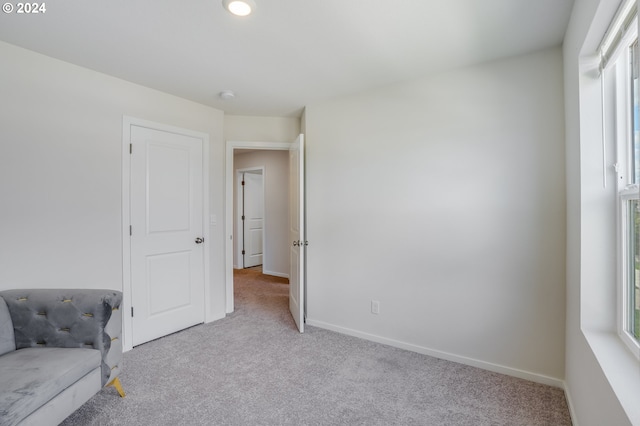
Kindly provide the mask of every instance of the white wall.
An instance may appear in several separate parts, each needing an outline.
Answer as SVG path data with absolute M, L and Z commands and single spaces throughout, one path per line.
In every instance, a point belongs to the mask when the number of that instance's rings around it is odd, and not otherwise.
M 223 142 L 223 112 L 0 42 L 0 98 L 0 288 L 57 287 L 122 289 L 121 185 L 122 118 L 126 115 L 207 133 L 210 141 L 210 209 L 220 220 L 210 230 L 210 298 L 207 302 L 213 318 L 225 315 L 223 200 L 224 147 Z
M 610 424 L 621 425 L 640 424 L 640 367 L 616 336 L 616 292 L 615 247 L 615 178 L 611 170 L 608 177 L 610 183 L 606 189 L 603 185 L 601 132 L 600 83 L 584 66 L 584 58 L 594 53 L 620 2 L 595 0 L 577 0 L 575 4 L 563 47 L 565 84 L 567 221 L 567 279 L 566 388 L 574 423 L 582 426 Z
M 273 275 L 285 277 L 289 276 L 289 211 L 289 195 L 288 191 L 289 179 L 289 152 L 282 150 L 262 150 L 245 153 L 240 150 L 235 150 L 234 165 L 235 170 L 257 167 L 264 167 L 265 204 L 264 240 L 265 250 L 263 257 L 263 273 Z M 234 265 L 240 265 L 240 261 L 237 257 L 237 243 L 241 240 L 237 237 L 234 241 Z M 238 206 L 237 197 L 237 190 L 238 186 L 235 180 L 238 173 L 234 173 L 234 206 Z M 237 227 L 237 210 L 234 219 L 234 227 Z
M 293 142 L 300 133 L 300 119 L 293 117 L 270 117 L 224 115 L 224 140 L 229 141 L 270 142 Z
M 307 139 L 308 323 L 560 386 L 564 377 L 565 245 L 564 141 L 562 58 L 560 48 L 478 66 L 308 106 L 305 112 Z M 380 315 L 370 314 L 370 300 L 380 300 Z

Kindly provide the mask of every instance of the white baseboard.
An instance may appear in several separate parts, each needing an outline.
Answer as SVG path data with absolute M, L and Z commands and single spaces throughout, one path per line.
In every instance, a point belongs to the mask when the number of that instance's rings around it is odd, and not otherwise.
M 289 274 L 271 271 L 263 269 L 263 274 L 268 275 L 285 278 L 289 279 Z
M 306 323 L 311 326 L 313 326 L 383 344 L 458 363 L 475 367 L 490 371 L 515 377 L 563 389 L 566 391 L 564 381 L 556 378 L 487 362 L 412 344 L 391 339 L 323 322 L 307 318 Z
M 566 384 L 566 382 L 563 382 L 563 386 L 565 394 L 565 399 L 566 399 L 572 423 L 573 426 L 578 426 L 577 417 L 571 396 L 570 392 Z
M 284 273 L 272 271 L 264 269 L 264 265 L 263 268 L 262 273 L 266 275 L 268 275 L 285 278 L 289 279 L 289 275 L 288 273 Z M 243 269 L 234 264 L 233 267 L 233 269 Z

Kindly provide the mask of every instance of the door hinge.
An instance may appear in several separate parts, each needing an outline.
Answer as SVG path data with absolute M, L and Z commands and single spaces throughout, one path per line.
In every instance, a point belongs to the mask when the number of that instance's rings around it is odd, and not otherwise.
M 241 220 L 245 221 L 243 220 L 245 220 L 245 216 L 243 214 L 241 217 Z
M 132 145 L 130 142 L 129 149 L 129 153 L 132 154 Z
M 131 237 L 132 235 L 132 228 L 131 224 L 129 228 L 130 234 Z
M 245 250 L 242 250 L 242 255 L 245 255 Z
M 242 187 L 243 186 L 245 185 L 245 181 L 243 180 L 241 183 Z
M 131 317 L 135 316 L 134 315 L 134 309 L 135 308 L 131 307 Z

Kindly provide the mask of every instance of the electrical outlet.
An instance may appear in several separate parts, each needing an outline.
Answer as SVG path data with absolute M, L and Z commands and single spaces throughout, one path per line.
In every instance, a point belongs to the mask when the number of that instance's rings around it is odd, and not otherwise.
M 372 300 L 371 303 L 371 313 L 374 314 L 379 314 L 380 312 L 380 302 L 375 300 Z

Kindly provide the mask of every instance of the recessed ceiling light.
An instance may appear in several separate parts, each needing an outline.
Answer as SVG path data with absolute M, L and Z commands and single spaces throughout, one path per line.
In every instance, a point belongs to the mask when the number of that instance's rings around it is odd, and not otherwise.
M 252 12 L 255 7 L 255 2 L 252 0 L 223 0 L 222 2 L 225 9 L 231 13 L 238 16 L 247 16 Z
M 234 98 L 235 96 L 234 92 L 230 90 L 225 90 L 221 92 L 220 91 L 219 97 L 224 100 L 230 100 Z

